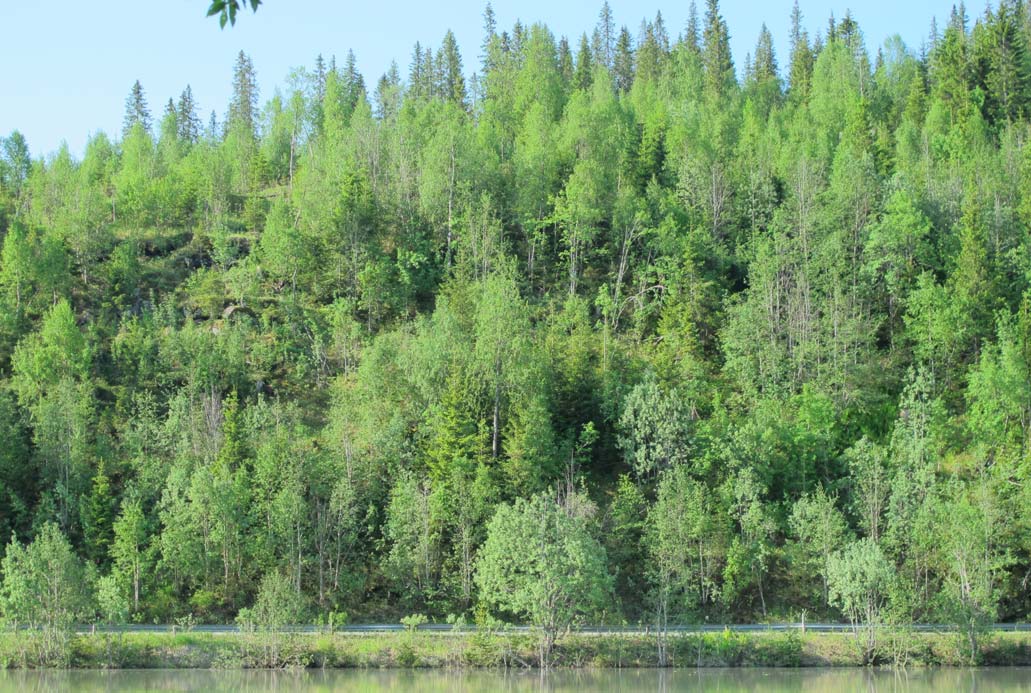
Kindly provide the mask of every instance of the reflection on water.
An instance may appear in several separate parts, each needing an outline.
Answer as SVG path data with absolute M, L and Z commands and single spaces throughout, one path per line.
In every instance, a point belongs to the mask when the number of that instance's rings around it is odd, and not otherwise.
M 1031 692 L 1031 668 L 1001 668 L 993 669 L 934 669 L 900 672 L 853 669 L 805 669 L 611 670 L 558 671 L 543 675 L 538 672 L 355 671 L 351 670 L 282 672 L 185 670 L 145 671 L 50 671 L 44 672 L 0 671 L 0 692 L 69 690 L 82 691 L 288 691 L 292 693 L 313 693 L 325 691 L 346 691 L 360 693 L 382 693 L 388 691 L 483 693 L 497 691 L 566 693 L 652 691 L 667 693 L 678 691 L 734 693 L 791 691 L 846 692 L 900 691 L 918 693 L 937 691 L 967 691 L 979 693 Z

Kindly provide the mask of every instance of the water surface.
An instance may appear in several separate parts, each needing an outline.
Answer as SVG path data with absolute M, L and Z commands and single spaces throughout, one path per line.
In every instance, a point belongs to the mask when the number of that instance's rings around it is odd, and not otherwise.
M 928 669 L 900 672 L 853 669 L 794 669 L 610 670 L 560 671 L 542 675 L 538 672 L 357 671 L 353 670 L 281 672 L 185 670 L 140 671 L 48 671 L 42 672 L 0 671 L 0 692 L 62 690 L 120 692 L 137 691 L 286 691 L 293 693 L 313 693 L 327 691 L 378 693 L 398 691 L 481 693 L 497 691 L 567 693 L 620 693 L 636 691 L 718 693 L 804 691 L 835 693 L 888 691 L 897 692 L 967 691 L 980 693 L 1031 692 L 1031 668 L 997 668 L 993 669 Z

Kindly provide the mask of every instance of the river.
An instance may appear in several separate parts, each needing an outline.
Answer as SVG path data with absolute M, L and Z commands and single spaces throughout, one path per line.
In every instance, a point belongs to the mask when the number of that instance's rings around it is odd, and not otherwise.
M 399 691 L 481 693 L 497 691 L 567 693 L 653 691 L 664 693 L 684 691 L 711 693 L 806 691 L 833 693 L 889 691 L 894 692 L 970 691 L 980 693 L 1031 692 L 1031 668 L 997 668 L 993 669 L 923 669 L 904 672 L 855 669 L 714 669 L 690 670 L 600 670 L 557 671 L 542 675 L 538 672 L 466 671 L 462 672 L 393 670 L 387 671 L 348 670 L 283 672 L 188 670 L 132 671 L 0 671 L 0 693 L 19 691 L 46 691 L 61 690 L 117 692 L 140 691 L 286 691 L 293 693 L 313 693 L 325 691 L 353 691 L 357 693 L 375 693 Z

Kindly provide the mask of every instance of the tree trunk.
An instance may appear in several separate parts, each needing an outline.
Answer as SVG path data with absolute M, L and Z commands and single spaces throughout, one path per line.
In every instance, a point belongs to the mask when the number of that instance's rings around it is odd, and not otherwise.
M 499 439 L 500 383 L 500 376 L 496 374 L 495 382 L 495 386 L 493 412 L 492 450 L 492 458 L 496 460 L 499 454 Z

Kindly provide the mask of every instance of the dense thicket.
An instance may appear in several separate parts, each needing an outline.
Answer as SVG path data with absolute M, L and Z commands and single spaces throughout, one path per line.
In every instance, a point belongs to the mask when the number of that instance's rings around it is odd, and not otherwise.
M 894 38 L 872 56 L 850 16 L 810 37 L 795 7 L 790 55 L 777 57 L 764 26 L 753 55 L 735 67 L 716 0 L 675 39 L 659 15 L 635 31 L 617 28 L 607 6 L 592 34 L 560 40 L 539 23 L 499 32 L 488 9 L 482 55 L 464 61 L 450 32 L 437 50 L 416 44 L 406 80 L 396 66 L 368 89 L 350 56 L 292 72 L 284 87 L 262 103 L 251 59 L 240 53 L 226 117 L 202 118 L 190 87 L 153 115 L 139 81 L 131 88 L 121 139 L 95 134 L 80 161 L 66 149 L 35 160 L 17 132 L 0 147 L 0 541 L 9 542 L 3 597 L 7 615 L 32 620 L 32 577 L 50 554 L 92 586 L 94 608 L 107 618 L 227 620 L 253 604 L 262 582 L 299 595 L 308 618 L 344 610 L 356 621 L 410 613 L 502 615 L 560 628 L 565 619 L 691 621 L 796 616 L 976 624 L 1028 617 L 1031 605 L 1031 151 L 1029 141 L 1031 13 L 1022 0 L 1006 0 L 971 23 L 960 9 L 917 55 Z

